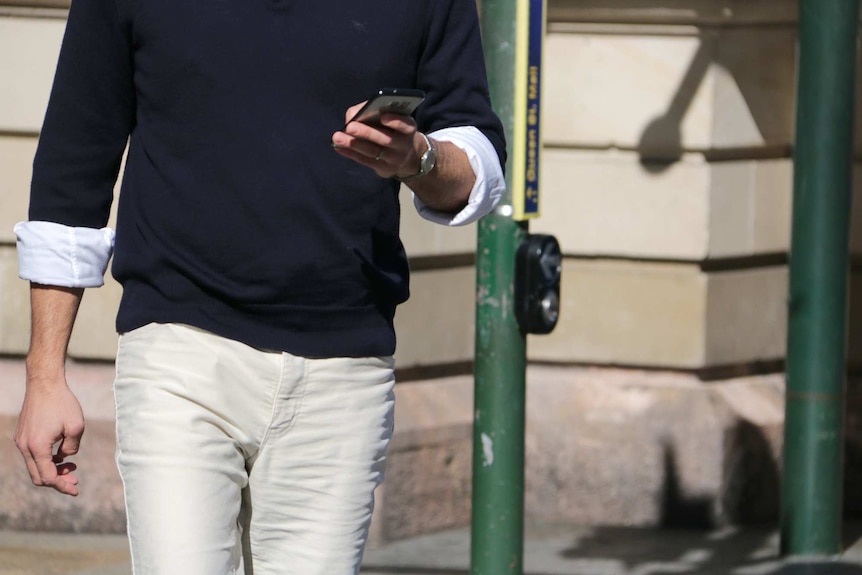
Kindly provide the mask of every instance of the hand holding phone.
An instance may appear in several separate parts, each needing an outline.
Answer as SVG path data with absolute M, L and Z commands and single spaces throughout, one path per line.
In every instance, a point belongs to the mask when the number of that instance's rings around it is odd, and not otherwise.
M 332 148 L 339 154 L 373 170 L 381 178 L 392 178 L 405 171 L 405 166 L 412 166 L 418 159 L 415 142 L 417 137 L 416 125 L 409 117 L 424 99 L 425 95 L 422 91 L 413 89 L 387 89 L 379 91 L 364 103 L 351 106 L 348 110 L 349 118 L 342 129 L 332 135 Z M 391 122 L 386 128 L 380 123 L 383 114 L 394 114 L 406 119 L 405 121 Z

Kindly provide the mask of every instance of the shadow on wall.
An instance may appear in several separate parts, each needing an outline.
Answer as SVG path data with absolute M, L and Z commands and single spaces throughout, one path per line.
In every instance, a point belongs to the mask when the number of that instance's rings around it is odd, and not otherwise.
M 714 497 L 687 494 L 681 483 L 673 446 L 666 442 L 663 448 L 664 482 L 661 494 L 661 514 L 659 524 L 662 528 L 677 529 L 709 529 L 725 525 L 776 525 L 778 520 L 780 481 L 780 472 L 776 463 L 777 455 L 759 427 L 745 420 L 739 420 L 724 436 L 722 483 L 720 496 L 717 501 Z
M 691 61 L 685 74 L 665 113 L 653 119 L 642 133 L 638 148 L 641 164 L 649 172 L 661 172 L 680 159 L 682 155 L 681 125 L 687 111 L 714 58 L 716 40 L 713 35 L 701 35 L 699 47 Z
M 699 45 L 664 113 L 652 119 L 641 134 L 638 149 L 641 165 L 646 172 L 661 173 L 680 160 L 683 154 L 682 125 L 696 95 L 713 65 L 720 66 L 729 78 L 725 78 L 724 88 L 713 87 L 717 118 L 714 122 L 714 131 L 723 117 L 722 106 L 730 84 L 739 92 L 763 142 L 763 150 L 749 154 L 761 153 L 768 157 L 789 157 L 792 151 L 793 123 L 795 112 L 795 31 L 787 30 L 770 38 L 768 33 L 754 39 L 752 29 L 706 28 L 699 33 Z M 852 259 L 848 325 L 848 356 L 851 363 L 847 392 L 844 494 L 844 506 L 847 516 L 862 516 L 862 446 L 862 416 L 857 415 L 862 407 L 862 379 L 858 375 L 862 368 L 862 293 L 857 286 L 862 280 L 862 261 L 856 255 Z M 777 515 L 778 470 L 765 468 L 759 463 L 770 459 L 756 457 L 757 449 L 753 446 L 743 454 L 749 461 L 740 463 L 734 475 L 727 477 L 726 508 L 733 522 L 746 523 L 761 522 Z M 708 514 L 701 502 L 677 499 L 674 484 L 667 484 L 667 518 L 670 524 L 700 522 Z M 614 0 L 605 4 L 607 8 L 641 10 L 656 7 L 652 0 Z M 708 149 L 703 151 L 708 158 L 730 158 L 737 152 L 731 149 Z M 757 443 L 755 429 L 735 429 L 744 443 Z M 854 236 L 858 237 L 862 210 L 853 209 Z M 682 10 L 685 3 L 673 1 L 665 6 L 670 10 Z M 776 55 L 774 67 L 754 64 L 771 60 L 763 54 Z M 745 493 L 753 488 L 766 496 L 762 500 Z M 759 48 L 764 52 L 756 57 L 752 53 Z M 858 163 L 853 177 L 860 178 Z M 857 110 L 857 134 L 861 115 Z M 744 500 L 755 505 L 739 505 Z M 667 456 L 673 464 L 673 456 L 670 452 Z
M 752 51 L 767 52 L 774 50 L 792 53 L 793 46 L 791 34 L 770 38 L 767 34 L 759 38 L 750 30 L 723 29 L 702 31 L 699 36 L 699 45 L 666 111 L 652 120 L 643 131 L 638 146 L 641 164 L 648 172 L 659 173 L 681 158 L 683 151 L 681 127 L 685 117 L 710 68 L 714 63 L 724 69 L 729 77 L 713 86 L 716 111 L 713 126 L 712 146 L 717 146 L 716 137 L 720 133 L 724 115 L 737 116 L 740 110 L 722 110 L 722 106 L 733 104 L 728 96 L 731 90 L 737 89 L 744 100 L 747 111 L 753 121 L 765 148 L 779 148 L 768 153 L 789 156 L 794 110 L 793 78 L 795 73 L 792 57 L 775 58 L 775 65 L 766 67 L 752 64 Z M 715 155 L 722 153 L 708 148 L 704 153 Z M 733 154 L 733 143 L 724 153 Z
M 715 526 L 713 497 L 692 496 L 685 493 L 680 481 L 675 454 L 672 445 L 665 443 L 663 449 L 664 484 L 661 493 L 661 514 L 659 522 L 659 526 L 663 528 L 684 529 L 708 529 Z
M 770 443 L 757 426 L 741 420 L 725 437 L 726 446 L 733 447 L 734 460 L 725 462 L 725 484 L 722 502 L 725 523 L 729 520 L 735 527 L 717 527 L 715 502 L 711 498 L 688 495 L 681 484 L 673 447 L 669 442 L 664 445 L 665 484 L 661 494 L 662 518 L 660 531 L 620 527 L 599 527 L 580 537 L 560 553 L 563 558 L 588 564 L 610 560 L 621 565 L 625 573 L 648 573 L 655 575 L 682 573 L 722 574 L 727 573 L 757 573 L 765 575 L 862 575 L 862 567 L 857 563 L 831 561 L 781 562 L 778 553 L 777 517 L 780 475 Z M 862 534 L 862 525 L 847 525 L 844 530 L 845 549 L 858 540 Z
M 740 420 L 725 435 L 724 442 L 725 446 L 722 497 L 721 504 L 725 521 L 735 525 L 758 525 L 765 524 L 776 525 L 779 519 L 780 499 L 780 470 L 777 463 L 780 455 L 763 433 L 763 429 L 745 420 Z

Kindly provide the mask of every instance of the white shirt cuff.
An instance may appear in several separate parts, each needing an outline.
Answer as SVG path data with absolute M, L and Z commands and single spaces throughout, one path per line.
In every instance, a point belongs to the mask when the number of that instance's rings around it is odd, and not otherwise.
M 458 226 L 470 224 L 489 213 L 497 205 L 505 190 L 505 180 L 496 150 L 486 136 L 478 128 L 471 126 L 444 128 L 426 135 L 435 140 L 449 142 L 455 145 L 466 153 L 476 178 L 476 180 L 469 197 L 467 206 L 455 214 L 437 211 L 429 207 L 414 194 L 413 198 L 414 204 L 420 216 L 429 221 L 448 226 Z
M 40 284 L 67 287 L 98 287 L 104 285 L 104 275 L 114 247 L 114 232 L 109 228 L 99 229 L 67 226 L 51 222 L 32 221 L 18 223 L 13 227 L 17 238 L 17 248 L 19 264 L 19 277 Z

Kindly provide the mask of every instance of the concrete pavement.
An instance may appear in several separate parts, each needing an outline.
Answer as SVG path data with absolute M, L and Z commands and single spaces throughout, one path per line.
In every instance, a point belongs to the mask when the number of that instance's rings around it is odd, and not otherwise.
M 774 529 L 733 528 L 710 531 L 532 525 L 527 528 L 525 544 L 525 575 L 664 575 L 694 573 L 701 575 L 862 575 L 862 525 L 849 525 L 844 529 L 848 548 L 839 559 L 815 561 L 781 561 L 778 557 L 778 536 Z M 48 534 L 0 531 L 0 575 L 130 575 L 125 536 L 115 535 L 88 535 Z M 367 551 L 362 575 L 464 575 L 469 573 L 469 530 L 457 529 L 392 543 Z

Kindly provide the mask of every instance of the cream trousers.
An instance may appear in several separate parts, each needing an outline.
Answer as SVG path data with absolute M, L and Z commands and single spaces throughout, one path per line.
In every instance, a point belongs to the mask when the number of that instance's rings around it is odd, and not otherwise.
M 383 478 L 386 449 L 393 430 L 394 382 L 392 357 L 309 359 L 284 353 L 263 351 L 187 326 L 175 324 L 151 324 L 120 336 L 115 393 L 117 413 L 117 461 L 124 486 L 134 575 L 345 575 L 358 573 L 373 508 L 373 491 Z

